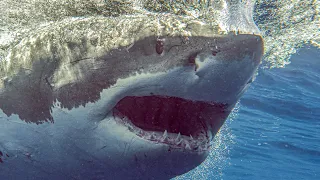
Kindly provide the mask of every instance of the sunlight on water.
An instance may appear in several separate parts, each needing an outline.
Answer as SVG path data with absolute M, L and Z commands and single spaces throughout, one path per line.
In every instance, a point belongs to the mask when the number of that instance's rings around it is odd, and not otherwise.
M 299 0 L 285 0 L 279 1 L 261 0 L 257 0 L 256 10 L 255 8 L 254 18 L 256 23 L 264 35 L 266 55 L 265 53 L 266 67 L 282 67 L 290 63 L 290 58 L 292 54 L 296 53 L 297 49 L 307 43 L 310 43 L 317 47 L 320 47 L 320 20 L 319 16 L 320 8 L 320 2 L 316 0 L 311 1 Z
M 233 1 L 229 0 L 225 1 L 221 0 L 215 1 L 208 0 L 200 1 L 189 1 L 179 0 L 175 1 L 141 0 L 129 0 L 121 1 L 111 0 L 107 1 L 99 0 L 91 0 L 87 1 L 81 0 L 64 1 L 66 0 L 48 2 L 44 0 L 40 0 L 36 2 L 32 0 L 22 0 L 18 1 L 4 0 L 0 2 L 0 60 L 5 58 L 11 47 L 17 44 L 31 32 L 36 29 L 40 29 L 48 24 L 60 21 L 69 17 L 119 16 L 124 14 L 129 15 L 156 13 L 170 13 L 178 15 L 186 16 L 192 19 L 197 19 L 207 23 L 217 23 L 222 30 L 231 31 L 258 32 L 252 25 L 254 19 L 262 34 L 265 40 L 265 67 L 282 67 L 289 63 L 290 56 L 295 53 L 297 49 L 306 43 L 311 43 L 315 46 L 319 47 L 320 27 L 319 13 L 320 1 L 291 0 L 277 1 L 259 0 L 255 1 L 251 0 Z M 23 5 L 23 8 L 18 8 Z

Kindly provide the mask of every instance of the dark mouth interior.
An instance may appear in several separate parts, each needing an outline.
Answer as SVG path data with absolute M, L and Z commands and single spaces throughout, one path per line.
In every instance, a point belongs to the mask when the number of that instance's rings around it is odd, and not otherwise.
M 224 104 L 218 104 L 206 102 L 186 100 L 186 99 L 176 97 L 158 96 L 152 95 L 154 96 L 128 96 L 120 100 L 114 108 L 113 112 L 115 116 L 122 117 L 120 118 L 126 117 L 136 126 L 145 131 L 149 131 L 174 133 L 183 135 L 196 137 L 202 134 L 207 135 L 208 130 L 214 135 L 220 128 L 228 114 L 230 114 L 225 111 L 227 106 Z

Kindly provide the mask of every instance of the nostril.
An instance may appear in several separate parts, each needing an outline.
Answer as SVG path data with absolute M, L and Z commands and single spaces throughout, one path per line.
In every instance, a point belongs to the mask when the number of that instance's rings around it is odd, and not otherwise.
M 211 52 L 213 56 L 216 56 L 220 51 L 218 47 L 219 46 L 213 46 L 215 47 L 211 47 Z
M 218 50 L 212 50 L 212 55 L 215 56 L 221 51 Z

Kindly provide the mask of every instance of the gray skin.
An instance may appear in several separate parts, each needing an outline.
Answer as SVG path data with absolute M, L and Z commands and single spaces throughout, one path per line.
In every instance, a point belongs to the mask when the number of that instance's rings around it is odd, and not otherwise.
M 220 121 L 223 123 L 240 97 L 251 82 L 255 71 L 260 63 L 263 52 L 263 42 L 259 35 L 230 33 L 219 35 L 218 31 L 211 27 L 188 24 L 185 28 L 189 35 L 182 35 L 171 29 L 156 33 L 150 28 L 132 28 L 121 34 L 119 39 L 114 41 L 101 38 L 101 34 L 97 33 L 97 39 L 86 36 L 77 39 L 65 40 L 67 35 L 61 32 L 52 34 L 45 32 L 43 36 L 35 36 L 25 40 L 12 49 L 7 61 L 1 64 L 0 101 L 0 149 L 2 153 L 0 167 L 0 179 L 157 179 L 168 179 L 187 172 L 201 164 L 208 154 L 209 150 L 200 152 L 183 148 L 175 149 L 164 143 L 150 141 L 138 136 L 112 116 L 111 110 L 120 99 L 127 96 L 143 96 L 156 95 L 177 97 L 190 100 L 228 104 L 226 116 Z M 218 128 L 209 127 L 211 134 L 215 135 L 222 124 L 218 124 Z M 66 37 L 57 43 L 52 40 L 58 37 Z M 137 38 L 124 42 L 129 35 Z M 102 46 L 101 42 L 110 42 Z M 210 113 L 203 116 L 215 115 Z M 147 20 L 141 22 L 148 24 Z

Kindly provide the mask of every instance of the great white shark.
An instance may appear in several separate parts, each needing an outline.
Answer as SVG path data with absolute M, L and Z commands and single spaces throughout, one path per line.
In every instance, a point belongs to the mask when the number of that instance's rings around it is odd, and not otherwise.
M 165 179 L 169 179 L 187 172 L 201 164 L 209 154 L 211 142 L 243 93 L 252 81 L 263 54 L 263 40 L 260 35 L 250 32 L 222 31 L 218 26 L 180 16 L 150 15 L 119 17 L 69 18 L 67 23 L 55 22 L 32 33 L 11 49 L 6 59 L 1 62 L 0 69 L 0 179 Z

